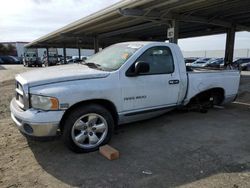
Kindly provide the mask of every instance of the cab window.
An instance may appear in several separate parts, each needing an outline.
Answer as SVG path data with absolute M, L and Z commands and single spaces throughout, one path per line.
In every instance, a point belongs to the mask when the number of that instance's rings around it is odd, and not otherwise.
M 150 48 L 143 53 L 137 60 L 136 62 L 141 61 L 148 63 L 150 67 L 150 71 L 148 73 L 144 73 L 143 75 L 160 74 L 169 74 L 174 72 L 174 62 L 172 54 L 170 48 L 166 46 L 156 46 L 158 47 L 154 47 Z

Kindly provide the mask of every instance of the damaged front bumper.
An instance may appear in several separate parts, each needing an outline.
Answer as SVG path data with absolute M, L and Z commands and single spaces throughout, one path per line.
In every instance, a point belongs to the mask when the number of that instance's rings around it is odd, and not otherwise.
M 45 137 L 56 136 L 59 127 L 60 121 L 64 113 L 64 111 L 44 111 L 32 109 L 29 109 L 25 111 L 21 109 L 20 108 L 16 103 L 15 98 L 10 102 L 11 117 L 20 131 L 25 134 L 30 136 L 37 137 Z

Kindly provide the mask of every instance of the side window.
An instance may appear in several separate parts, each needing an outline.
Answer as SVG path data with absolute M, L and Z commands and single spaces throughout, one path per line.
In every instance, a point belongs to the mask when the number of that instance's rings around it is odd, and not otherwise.
M 169 48 L 165 46 L 156 46 L 158 47 L 154 47 L 150 48 L 143 53 L 137 60 L 138 61 L 142 61 L 147 63 L 150 65 L 150 69 L 149 73 L 145 73 L 145 75 L 150 74 L 169 74 L 174 72 L 174 62 L 172 54 L 170 48 Z

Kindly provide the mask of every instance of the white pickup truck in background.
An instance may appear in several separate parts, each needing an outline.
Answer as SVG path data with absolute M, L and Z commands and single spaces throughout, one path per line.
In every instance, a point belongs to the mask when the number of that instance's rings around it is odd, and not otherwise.
M 10 105 L 12 118 L 20 131 L 27 135 L 35 137 L 43 137 L 61 135 L 66 145 L 72 150 L 76 152 L 88 152 L 96 150 L 102 145 L 106 143 L 110 140 L 114 127 L 120 124 L 132 122 L 149 118 L 156 116 L 176 107 L 197 105 L 202 108 L 208 104 L 214 104 L 219 105 L 224 103 L 231 102 L 236 98 L 238 90 L 240 78 L 240 71 L 230 70 L 195 70 L 187 72 L 182 53 L 177 45 L 163 42 L 127 42 L 113 45 L 90 57 L 85 63 L 46 68 L 42 70 L 32 71 L 17 75 L 16 80 L 16 97 L 12 100 Z

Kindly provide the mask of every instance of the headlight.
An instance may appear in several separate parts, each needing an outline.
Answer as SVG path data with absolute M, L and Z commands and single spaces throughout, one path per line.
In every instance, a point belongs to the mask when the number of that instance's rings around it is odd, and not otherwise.
M 36 95 L 31 95 L 30 102 L 31 100 L 31 107 L 36 109 L 47 110 L 58 110 L 59 108 L 59 104 L 58 99 L 57 99 L 53 97 L 42 96 Z

